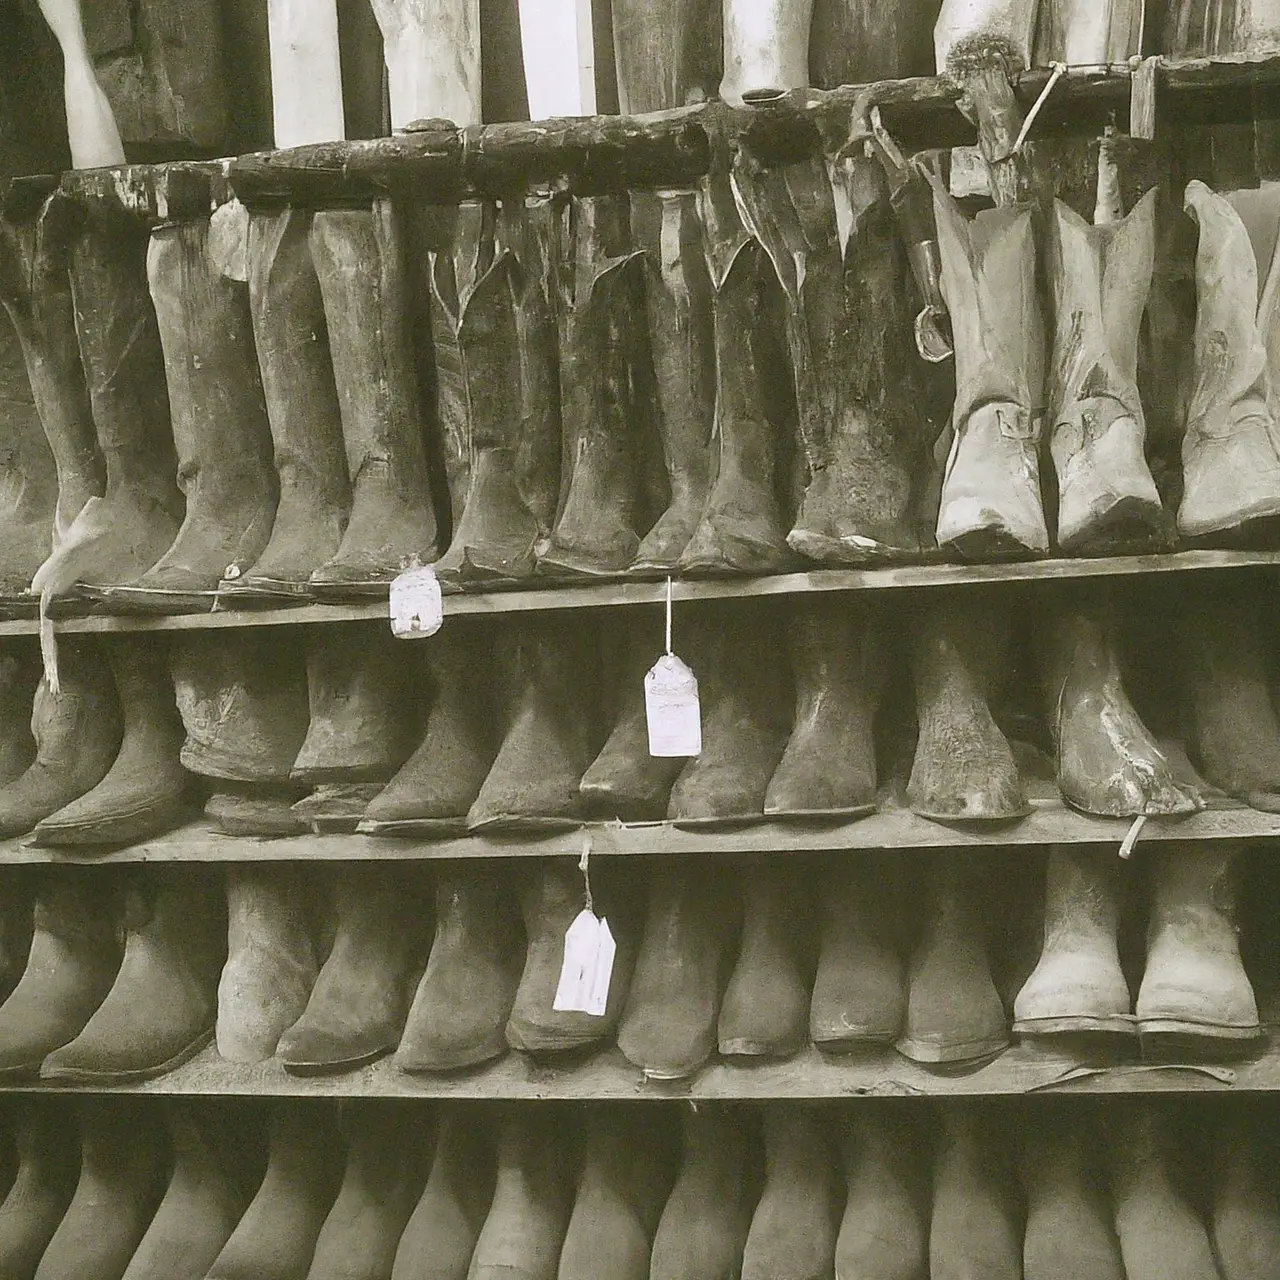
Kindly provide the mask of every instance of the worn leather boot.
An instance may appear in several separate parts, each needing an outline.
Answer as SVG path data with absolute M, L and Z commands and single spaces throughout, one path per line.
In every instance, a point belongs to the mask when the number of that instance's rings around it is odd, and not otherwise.
M 72 1200 L 79 1171 L 79 1144 L 71 1110 L 64 1101 L 28 1097 L 12 1122 L 18 1162 L 16 1178 L 0 1206 L 0 1255 L 4 1260 L 5 1275 L 13 1280 L 32 1280 L 41 1258 Z
M 1250 1108 L 1217 1120 L 1215 1124 L 1215 1145 L 1210 1220 L 1211 1238 L 1223 1280 L 1264 1280 L 1273 1273 L 1280 1254 L 1280 1209 L 1273 1181 L 1273 1128 L 1270 1120 L 1259 1114 L 1259 1109 Z
M 1148 923 L 1146 966 L 1134 1009 L 1141 1035 L 1177 1034 L 1224 1039 L 1249 1039 L 1261 1034 L 1255 997 L 1240 957 L 1236 920 L 1235 851 L 1220 841 L 1149 851 L 1152 882 Z
M 766 5 L 753 5 L 731 0 L 724 10 L 724 71 L 719 90 L 720 97 L 735 106 L 745 102 L 769 102 L 790 89 L 803 88 L 809 84 L 808 71 L 809 30 L 813 5 L 812 0 L 772 0 Z
M 395 1062 L 404 1071 L 451 1071 L 475 1065 L 504 1053 L 507 1047 L 505 1032 L 522 970 L 521 930 L 515 904 L 499 877 L 486 871 L 444 867 L 436 883 L 435 936 L 425 970 L 411 1006 Z
M 874 609 L 852 610 L 847 599 L 806 601 L 788 623 L 788 638 L 795 689 L 795 713 L 791 737 L 766 791 L 764 811 L 767 816 L 805 818 L 852 817 L 875 810 L 877 778 L 873 721 L 883 692 L 885 657 L 882 630 Z
M 36 757 L 36 744 L 33 734 L 32 707 L 41 679 L 38 655 L 26 647 L 22 641 L 0 653 L 0 795 L 30 768 Z
M 43 1078 L 68 1083 L 106 1084 L 149 1079 L 180 1066 L 208 1043 L 214 1031 L 218 977 L 226 957 L 227 932 L 226 905 L 220 879 L 185 867 L 181 875 L 163 873 L 137 879 L 124 890 L 123 924 L 125 932 L 124 956 L 110 992 L 75 1039 L 48 1055 L 40 1071 Z
M 641 0 L 619 0 L 612 10 L 614 48 L 620 109 L 625 115 L 672 109 L 708 99 L 714 95 L 720 60 L 721 5 L 710 0 L 666 4 L 656 9 Z
M 721 872 L 683 862 L 650 877 L 644 932 L 616 1041 L 623 1054 L 650 1079 L 682 1079 L 694 1074 L 716 1050 L 717 1019 L 733 950 L 738 905 Z
M 396 1048 L 405 1022 L 413 987 L 421 976 L 430 916 L 419 877 L 390 866 L 350 864 L 334 868 L 330 879 L 334 928 L 333 945 L 322 966 L 303 1015 L 280 1038 L 276 1054 L 288 1071 L 297 1074 L 318 1074 L 350 1070 L 373 1061 Z
M 25 970 L 11 994 L 0 1008 L 0 1079 L 21 1078 L 36 1073 L 47 1054 L 75 1039 L 111 989 L 120 966 L 121 948 L 116 936 L 110 883 L 93 872 L 51 869 L 36 890 L 32 939 Z
M 285 865 L 262 867 L 245 864 L 227 866 L 226 877 L 228 912 L 228 953 L 217 990 L 216 1042 L 219 1055 L 230 1062 L 257 1063 L 272 1057 L 282 1034 L 302 1016 L 318 975 L 318 961 L 309 917 L 305 882 L 296 869 Z
M 0 1007 L 14 990 L 28 963 L 33 934 L 34 902 L 34 882 L 27 876 L 20 872 L 7 878 L 3 900 L 0 904 Z
M 826 1132 L 822 1111 L 796 1104 L 774 1103 L 763 1109 L 765 1176 L 761 1195 L 753 1215 L 743 1254 L 742 1280 L 832 1280 L 840 1213 L 840 1172 Z
M 814 963 L 812 936 L 813 903 L 809 887 L 795 868 L 773 863 L 748 866 L 740 874 L 742 901 L 742 928 L 737 957 L 720 1006 L 717 1035 L 720 1054 L 727 1056 L 787 1058 L 800 1050 L 807 1042 L 809 1001 Z
M 108 651 L 123 717 L 123 736 L 114 763 L 94 788 L 41 821 L 35 827 L 34 843 L 42 845 L 98 845 L 135 843 L 178 827 L 189 807 L 189 778 L 179 760 L 185 732 L 175 704 L 173 684 L 165 657 L 147 637 L 115 637 Z
M 1118 869 L 1110 852 L 1062 845 L 1049 851 L 1045 891 L 1043 946 L 1037 965 L 1015 998 L 1013 1028 L 1016 1033 L 1037 1035 L 1085 1032 L 1133 1033 L 1131 997 L 1118 955 L 1119 893 Z

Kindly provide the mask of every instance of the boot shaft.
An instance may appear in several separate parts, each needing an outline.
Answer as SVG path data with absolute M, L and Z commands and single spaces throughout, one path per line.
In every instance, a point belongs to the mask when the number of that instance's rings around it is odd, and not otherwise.
M 724 73 L 719 88 L 719 97 L 733 105 L 746 101 L 769 101 L 788 90 L 805 87 L 809 84 L 808 58 L 812 0 L 771 0 L 766 4 L 746 3 L 742 0 L 726 0 L 724 7 Z

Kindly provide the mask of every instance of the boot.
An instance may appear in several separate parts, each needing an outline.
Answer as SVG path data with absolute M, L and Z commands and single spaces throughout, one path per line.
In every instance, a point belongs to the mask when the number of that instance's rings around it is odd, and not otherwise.
M 812 899 L 796 868 L 771 863 L 746 867 L 741 874 L 742 932 L 736 961 L 723 997 L 718 1020 L 718 1048 L 723 1056 L 789 1058 L 807 1043 L 809 996 L 813 978 L 812 931 Z
M 251 213 L 247 249 L 250 312 L 278 478 L 279 499 L 269 540 L 258 559 L 243 573 L 222 583 L 221 590 L 228 595 L 292 596 L 308 594 L 310 573 L 336 553 L 349 521 L 351 498 L 338 401 L 320 288 L 308 243 L 311 215 L 296 208 Z
M 1240 957 L 1236 920 L 1235 854 L 1229 844 L 1204 843 L 1150 851 L 1152 886 L 1147 935 L 1147 962 L 1135 1006 L 1140 1034 L 1176 1034 L 1225 1039 L 1251 1039 L 1261 1034 L 1255 997 Z
M 395 1063 L 403 1071 L 449 1071 L 472 1066 L 503 1054 L 507 1048 L 505 1033 L 521 972 L 520 929 L 515 905 L 496 876 L 483 870 L 475 872 L 444 869 L 436 883 L 436 932 L 427 965 L 413 1001 Z
M 875 810 L 877 779 L 873 724 L 884 687 L 885 657 L 882 631 L 875 610 L 853 612 L 846 599 L 806 601 L 788 622 L 788 638 L 796 692 L 794 722 L 791 737 L 766 792 L 764 810 L 767 817 L 853 817 Z
M 229 1062 L 254 1063 L 273 1057 L 282 1034 L 302 1016 L 317 978 L 318 966 L 308 915 L 304 881 L 295 869 L 286 866 L 258 867 L 247 864 L 227 867 L 228 957 L 219 980 L 217 996 L 216 1041 L 219 1055 Z
M 956 595 L 925 606 L 917 618 L 912 656 L 919 734 L 907 794 L 913 812 L 938 821 L 986 821 L 1015 819 L 1031 812 L 1011 748 L 991 715 L 989 698 L 1007 649 L 1009 618 L 995 600 Z
M 314 215 L 309 243 L 324 301 L 352 490 L 351 518 L 336 554 L 312 573 L 310 582 L 318 592 L 339 595 L 383 595 L 392 579 L 407 566 L 435 561 L 438 553 L 436 525 L 412 349 L 402 241 L 390 198 L 382 197 L 369 209 L 325 210 Z
M 1215 1127 L 1215 1156 L 1210 1225 L 1212 1241 L 1223 1280 L 1264 1280 L 1273 1275 L 1280 1252 L 1280 1209 L 1273 1183 L 1274 1147 L 1265 1141 L 1272 1126 L 1252 1110 L 1241 1112 Z
M 886 1114 L 883 1106 L 861 1108 L 848 1117 L 842 1135 L 842 1154 L 848 1192 L 835 1250 L 835 1274 L 872 1280 L 924 1280 L 928 1273 L 928 1209 L 920 1188 L 913 1151 L 918 1149 L 919 1136 L 901 1122 L 905 1117 Z
M 225 900 L 220 881 L 185 867 L 182 875 L 152 874 L 149 885 L 138 878 L 124 891 L 124 956 L 109 994 L 73 1041 L 54 1051 L 43 1061 L 41 1077 L 59 1082 L 102 1085 L 150 1079 L 186 1062 L 213 1038 L 218 977 L 226 957 L 227 924 Z
M 656 1108 L 633 1108 L 620 1111 L 604 1103 L 587 1106 L 585 1156 L 559 1262 L 557 1280 L 649 1280 L 649 1263 L 653 1238 L 673 1178 L 672 1151 L 662 1111 Z
M 222 781 L 204 804 L 203 814 L 213 829 L 227 835 L 266 838 L 290 836 L 304 833 L 308 828 L 306 822 L 295 811 L 299 802 L 299 788 L 291 784 L 240 784 Z
M 717 1020 L 734 939 L 737 906 L 723 882 L 723 873 L 710 874 L 702 868 L 683 862 L 650 878 L 645 928 L 617 1038 L 620 1051 L 650 1079 L 683 1079 L 696 1073 L 716 1049 Z
M 319 1074 L 350 1070 L 381 1057 L 396 1047 L 407 1016 L 410 994 L 422 972 L 424 946 L 423 929 L 429 918 L 419 882 L 412 876 L 388 866 L 350 864 L 334 868 L 330 881 L 333 897 L 334 939 L 302 1016 L 281 1035 L 276 1055 L 293 1074 Z
M 21 644 L 0 653 L 0 795 L 30 768 L 36 757 L 36 745 L 33 735 L 31 710 L 40 681 L 40 669 L 37 656 Z
M 36 1280 L 121 1280 L 164 1194 L 168 1160 L 163 1131 L 154 1118 L 154 1110 L 131 1099 L 92 1097 L 80 1100 L 81 1140 L 81 1170 L 75 1193 L 35 1272 Z
M 1134 1029 L 1129 988 L 1121 968 L 1118 951 L 1118 869 L 1110 852 L 1061 845 L 1049 851 L 1045 893 L 1043 949 L 1035 969 L 1019 992 L 1014 1004 L 1014 1031 L 1020 1034 L 1095 1032 L 1131 1033 Z
M 18 873 L 6 878 L 5 891 L 0 906 L 0 1007 L 6 1001 L 20 980 L 29 960 L 33 934 L 34 900 L 34 885 L 24 874 Z
M 1199 225 L 1196 271 L 1197 309 L 1193 361 L 1193 381 L 1182 444 L 1183 494 L 1178 513 L 1178 531 L 1188 539 L 1244 530 L 1251 522 L 1280 515 L 1280 428 L 1275 417 L 1275 394 L 1267 361 L 1276 291 L 1269 285 L 1275 262 L 1259 263 L 1242 219 L 1229 200 L 1195 180 L 1187 185 L 1184 208 Z
M 370 803 L 375 799 L 381 789 L 380 783 L 332 783 L 318 786 L 309 795 L 291 805 L 291 812 L 295 819 L 315 834 L 352 834 L 356 832 Z
M 835 1050 L 868 1042 L 892 1041 L 901 1033 L 907 1005 L 907 983 L 895 935 L 897 912 L 885 909 L 895 905 L 884 877 L 878 870 L 852 861 L 846 854 L 826 877 L 822 894 L 823 912 L 818 962 L 810 1006 L 810 1037 L 819 1048 Z
M 834 1274 L 834 1260 L 839 1220 L 839 1173 L 822 1124 L 822 1112 L 794 1104 L 776 1103 L 763 1109 L 765 1152 L 765 1180 L 745 1244 L 741 1280 L 831 1280 Z
M 613 37 L 620 111 L 625 114 L 639 114 L 676 108 L 712 98 L 719 68 L 720 4 L 714 0 L 669 4 L 657 9 L 639 0 L 619 0 L 612 8 Z
M 467 1280 L 469 1264 L 493 1195 L 495 1171 L 493 1150 L 488 1139 L 487 1127 L 476 1109 L 467 1109 L 465 1104 L 445 1102 L 438 1107 L 437 1138 L 430 1172 L 420 1200 L 408 1220 L 397 1249 L 390 1280 Z
M 553 1106 L 503 1109 L 497 1122 L 497 1168 L 494 1195 L 471 1259 L 467 1280 L 556 1280 L 558 1264 L 574 1201 L 572 1148 L 563 1112 Z
M 921 937 L 910 959 L 907 1013 L 902 1035 L 896 1043 L 899 1052 L 918 1062 L 945 1063 L 986 1058 L 1004 1049 L 1009 1041 L 1005 1011 L 991 975 L 972 867 L 965 855 L 955 851 L 931 861 L 926 868 L 928 900 Z
M 505 735 L 493 764 L 467 816 L 471 831 L 494 829 L 551 829 L 579 825 L 583 807 L 578 785 L 595 754 L 596 658 L 594 632 L 586 625 L 567 631 L 558 622 L 522 621 L 496 637 L 497 686 L 508 692 Z
M 0 1206 L 0 1250 L 7 1280 L 32 1280 L 41 1258 L 72 1201 L 79 1170 L 79 1144 L 66 1102 L 28 1097 L 14 1121 L 18 1167 L 15 1180 Z
M 879 6 L 868 9 L 851 6 L 841 0 L 815 0 L 810 35 L 810 84 L 821 89 L 934 73 L 931 25 L 939 13 L 935 0 L 912 0 L 886 9 Z
M 942 265 L 942 290 L 951 318 L 956 359 L 956 398 L 952 421 L 954 436 L 945 471 L 936 531 L 938 546 L 972 559 L 1048 553 L 1049 545 L 1040 492 L 1038 446 L 1043 399 L 1045 339 L 1037 292 L 1032 212 L 1029 205 L 986 210 L 970 221 L 935 178 L 934 207 Z
M 47 1054 L 75 1039 L 110 991 L 120 966 L 121 954 L 110 907 L 109 885 L 94 873 L 52 869 L 36 892 L 32 939 L 26 968 L 16 987 L 0 1009 L 0 1078 L 23 1078 L 36 1073 Z
M 493 763 L 498 748 L 491 682 L 490 633 L 471 619 L 451 619 L 447 631 L 434 637 L 424 656 L 431 690 L 425 732 L 420 745 L 366 809 L 359 830 L 375 834 L 425 833 L 462 834 L 466 829 L 467 815 Z
M 1099 9 L 1081 5 L 1072 0 L 1052 0 L 1048 7 L 1041 10 L 1037 18 L 1033 65 L 1043 67 L 1061 61 L 1068 65 L 1101 69 L 1124 64 L 1142 52 L 1144 6 L 1112 0 Z
M 803 88 L 809 84 L 808 71 L 809 32 L 813 5 L 812 0 L 772 0 L 764 6 L 734 1 L 724 4 L 724 73 L 719 90 L 720 98 L 735 106 L 745 102 L 768 102 L 791 89 Z
M 174 701 L 173 683 L 165 660 L 148 637 L 120 637 L 114 639 L 108 652 L 123 715 L 123 737 L 114 763 L 94 788 L 36 824 L 34 843 L 42 845 L 93 845 L 137 843 L 179 826 L 188 808 L 189 779 L 179 760 L 185 731 Z

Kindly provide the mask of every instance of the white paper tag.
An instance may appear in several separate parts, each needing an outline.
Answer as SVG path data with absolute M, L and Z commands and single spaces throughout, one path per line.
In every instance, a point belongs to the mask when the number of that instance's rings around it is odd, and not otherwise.
M 562 1012 L 579 1011 L 598 1017 L 605 1015 L 616 946 L 606 919 L 596 917 L 592 911 L 584 909 L 575 918 L 565 935 L 562 969 L 553 1002 L 553 1010 Z
M 692 670 L 675 654 L 664 654 L 646 674 L 644 682 L 649 754 L 654 757 L 690 757 L 699 755 L 702 749 L 698 682 Z
M 414 638 L 431 636 L 440 629 L 443 619 L 443 612 L 441 588 L 431 565 L 410 568 L 399 574 L 391 583 L 389 607 L 392 633 L 399 638 Z

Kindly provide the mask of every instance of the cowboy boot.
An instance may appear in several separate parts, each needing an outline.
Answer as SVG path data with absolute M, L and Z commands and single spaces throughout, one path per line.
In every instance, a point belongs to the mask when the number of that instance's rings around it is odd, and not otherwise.
M 1274 1148 L 1267 1142 L 1270 1126 L 1266 1121 L 1260 1127 L 1258 1112 L 1250 1108 L 1215 1125 L 1214 1174 L 1209 1218 L 1212 1243 L 1224 1280 L 1263 1280 L 1273 1273 L 1280 1254 L 1280 1209 L 1273 1183 Z
M 260 867 L 245 865 L 227 867 L 228 955 L 217 988 L 216 1042 L 219 1055 L 229 1062 L 256 1063 L 273 1057 L 282 1034 L 302 1016 L 317 978 L 318 968 L 302 879 L 292 867 Z
M 619 0 L 612 8 L 613 39 L 620 111 L 626 115 L 673 109 L 710 99 L 715 93 L 715 77 L 719 70 L 720 4 L 713 0 L 680 0 L 657 9 L 639 0 Z
M 20 642 L 0 654 L 0 794 L 30 768 L 36 757 L 36 747 L 32 727 L 32 707 L 40 681 L 40 667 L 34 655 Z
M 726 102 L 739 107 L 744 102 L 769 102 L 789 90 L 809 85 L 808 70 L 809 31 L 813 5 L 812 0 L 772 0 L 766 5 L 744 3 L 740 0 L 726 0 L 724 7 L 724 72 L 718 95 Z
M 1179 1034 L 1222 1039 L 1251 1039 L 1261 1034 L 1255 997 L 1240 957 L 1236 920 L 1235 851 L 1221 842 L 1202 842 L 1195 845 L 1150 851 L 1152 886 L 1148 924 L 1146 966 L 1134 1008 L 1141 1035 Z
M 36 824 L 33 842 L 40 845 L 95 845 L 136 843 L 177 827 L 187 811 L 189 779 L 179 760 L 185 732 L 175 704 L 172 679 L 163 656 L 147 637 L 120 637 L 113 639 L 108 653 L 123 714 L 123 735 L 116 759 L 97 785 Z
M 875 810 L 877 777 L 873 728 L 885 678 L 885 645 L 876 610 L 852 611 L 846 599 L 805 601 L 788 623 L 788 639 L 796 694 L 794 721 L 790 739 L 765 793 L 764 814 L 779 817 L 852 817 Z
M 347 526 L 352 502 L 343 444 L 342 425 L 320 288 L 308 245 L 311 215 L 295 208 L 250 213 L 247 253 L 250 312 L 278 478 L 279 499 L 270 536 L 258 560 L 236 577 L 222 581 L 220 591 L 231 596 L 290 596 L 308 594 L 310 573 L 336 553 Z
M 1133 1032 L 1131 998 L 1117 950 L 1119 902 L 1118 871 L 1108 853 L 1060 845 L 1049 851 L 1045 893 L 1043 947 L 1038 963 L 1014 1000 L 1014 1032 L 1035 1035 L 1083 1032 Z
M 481 59 L 480 8 L 478 3 L 454 3 L 446 5 L 425 5 L 408 0 L 374 0 L 372 7 L 381 34 L 391 129 L 399 132 L 418 120 L 433 118 L 450 120 L 463 127 L 481 124 Z
M 79 1144 L 71 1114 L 64 1102 L 29 1097 L 14 1120 L 14 1137 L 18 1160 L 17 1176 L 0 1206 L 0 1255 L 4 1260 L 5 1275 L 13 1280 L 32 1280 L 42 1256 L 74 1196 L 79 1168 Z
M 741 1280 L 830 1280 L 834 1273 L 834 1260 L 839 1220 L 839 1171 L 822 1124 L 822 1112 L 794 1104 L 774 1103 L 762 1109 L 766 1173 L 761 1196 L 753 1214 L 744 1252 Z
M 724 1056 L 788 1057 L 799 1051 L 807 1042 L 809 998 L 813 975 L 812 936 L 812 901 L 807 887 L 792 868 L 775 864 L 746 867 L 741 874 L 742 928 L 737 958 L 721 1002 L 717 1031 L 719 1052 Z
M 883 80 L 934 74 L 931 25 L 939 9 L 934 0 L 913 0 L 889 7 L 852 5 L 845 0 L 815 0 L 810 28 L 809 54 L 810 84 L 818 88 L 830 89 L 850 84 L 866 84 Z
M 50 1053 L 41 1067 L 41 1078 L 62 1082 L 100 1085 L 149 1079 L 168 1072 L 190 1059 L 214 1037 L 218 978 L 227 954 L 226 904 L 220 880 L 186 867 L 180 877 L 166 872 L 133 881 L 124 891 L 122 922 L 125 933 L 124 955 L 110 991 L 75 1039 Z
M 1048 66 L 1060 61 L 1074 67 L 1103 69 L 1128 64 L 1130 59 L 1142 54 L 1144 6 L 1127 0 L 1107 0 L 1102 5 L 1081 4 L 1076 0 L 1050 0 L 1038 13 L 1034 54 L 1035 66 Z
M 507 896 L 499 879 L 490 873 L 443 870 L 436 882 L 435 938 L 394 1059 L 401 1071 L 449 1071 L 469 1067 L 501 1055 L 507 1049 L 505 1030 L 512 1008 L 524 958 L 519 951 L 520 928 L 514 901 Z

